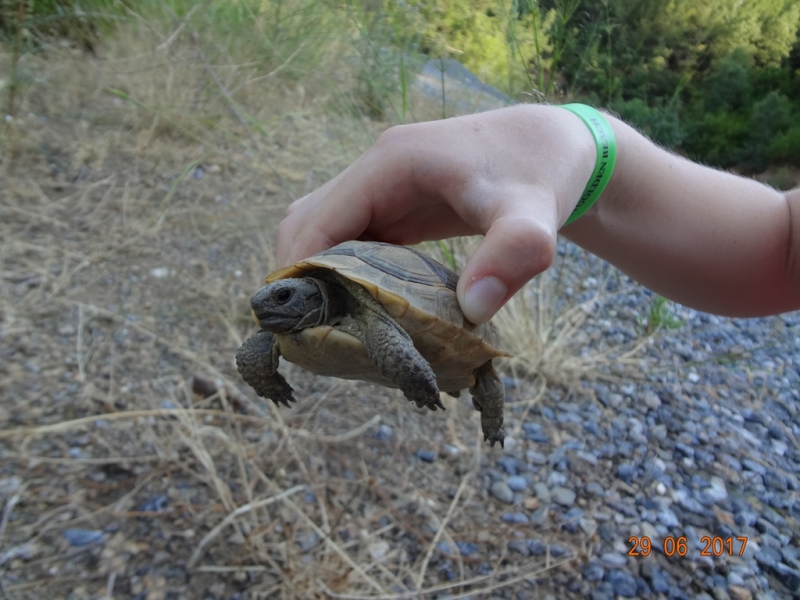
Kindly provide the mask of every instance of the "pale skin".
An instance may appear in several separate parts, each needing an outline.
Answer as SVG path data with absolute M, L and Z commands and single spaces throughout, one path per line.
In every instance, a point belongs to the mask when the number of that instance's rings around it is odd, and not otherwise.
M 596 160 L 596 147 L 589 129 L 578 116 L 552 105 L 525 105 L 457 118 L 390 128 L 346 170 L 312 193 L 292 203 L 277 231 L 277 259 L 281 267 L 350 239 L 379 240 L 405 245 L 462 235 L 481 235 L 485 237 L 464 268 L 458 281 L 458 300 L 467 318 L 476 323 L 486 321 L 528 281 L 552 265 L 558 233 L 613 264 L 655 292 L 696 309 L 727 316 L 761 316 L 800 309 L 800 188 L 781 193 L 757 181 L 708 168 L 665 151 L 621 121 L 607 115 L 618 142 L 617 164 L 607 188 L 593 207 L 574 223 L 564 227 L 591 174 Z

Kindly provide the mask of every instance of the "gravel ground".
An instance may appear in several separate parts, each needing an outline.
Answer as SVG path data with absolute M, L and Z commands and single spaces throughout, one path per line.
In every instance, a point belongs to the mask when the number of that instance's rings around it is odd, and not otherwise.
M 800 598 L 800 502 L 798 476 L 800 469 L 800 313 L 757 319 L 728 319 L 673 306 L 670 315 L 682 323 L 677 329 L 660 332 L 645 349 L 656 367 L 639 383 L 588 383 L 589 395 L 563 399 L 555 390 L 533 410 L 522 426 L 524 434 L 506 447 L 505 453 L 483 477 L 495 499 L 508 504 L 507 522 L 534 523 L 543 530 L 582 531 L 597 541 L 593 557 L 580 565 L 580 577 L 564 583 L 567 591 L 594 598 L 665 596 L 669 598 Z M 618 273 L 606 290 L 618 294 L 612 303 L 598 306 L 594 325 L 604 327 L 604 336 L 619 342 L 634 339 L 652 294 Z M 586 300 L 598 284 L 596 276 L 579 282 L 577 276 L 567 290 Z M 540 540 L 533 538 L 510 542 L 510 551 L 535 554 L 544 550 Z M 598 262 L 562 244 L 559 251 L 576 257 L 572 265 Z M 525 510 L 526 497 L 538 499 L 536 510 Z M 595 272 L 614 270 L 588 267 Z

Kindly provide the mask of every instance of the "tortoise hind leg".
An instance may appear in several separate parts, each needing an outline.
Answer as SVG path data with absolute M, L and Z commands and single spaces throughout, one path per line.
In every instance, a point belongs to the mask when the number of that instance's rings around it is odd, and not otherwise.
M 476 384 L 469 389 L 472 395 L 473 405 L 481 414 L 481 426 L 485 441 L 489 441 L 492 447 L 498 441 L 503 448 L 505 433 L 503 428 L 504 390 L 503 384 L 489 360 L 475 371 Z
M 275 335 L 269 332 L 261 330 L 246 340 L 238 350 L 236 356 L 237 367 L 244 380 L 254 389 L 259 396 L 271 399 L 276 405 L 281 403 L 289 407 L 289 402 L 294 402 L 293 389 L 278 371 L 280 353 Z

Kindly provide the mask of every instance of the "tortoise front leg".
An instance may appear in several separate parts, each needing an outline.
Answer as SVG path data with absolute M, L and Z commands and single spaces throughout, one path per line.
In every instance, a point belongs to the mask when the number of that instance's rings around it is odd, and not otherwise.
M 417 407 L 427 406 L 430 410 L 445 409 L 441 401 L 435 375 L 430 365 L 414 346 L 410 337 L 388 314 L 384 316 L 373 313 L 358 317 L 346 316 L 336 327 L 360 340 L 364 345 L 370 358 L 384 376 L 392 380 L 401 390 L 407 399 L 416 403 Z
M 488 440 L 492 447 L 498 441 L 503 448 L 505 433 L 503 429 L 504 389 L 503 384 L 489 360 L 475 371 L 476 384 L 469 389 L 472 395 L 473 405 L 481 414 L 481 426 L 484 436 L 484 440 Z
M 278 371 L 280 352 L 275 334 L 262 330 L 247 339 L 237 351 L 236 360 L 238 370 L 246 382 L 251 385 L 258 395 L 272 400 L 276 405 L 282 403 L 288 407 L 290 402 L 294 402 L 293 389 Z

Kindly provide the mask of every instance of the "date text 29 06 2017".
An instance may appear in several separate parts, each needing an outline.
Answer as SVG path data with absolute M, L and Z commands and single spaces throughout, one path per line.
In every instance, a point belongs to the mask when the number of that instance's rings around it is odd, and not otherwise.
M 699 539 L 703 547 L 699 554 L 703 556 L 721 556 L 725 554 L 731 556 L 735 555 L 743 556 L 748 539 L 748 537 L 716 537 L 704 536 Z M 677 556 L 682 557 L 688 554 L 688 539 L 683 536 L 677 537 L 667 536 L 663 541 L 661 551 L 668 557 Z M 628 541 L 631 546 L 628 553 L 629 556 L 648 556 L 654 547 L 649 536 L 631 536 Z

